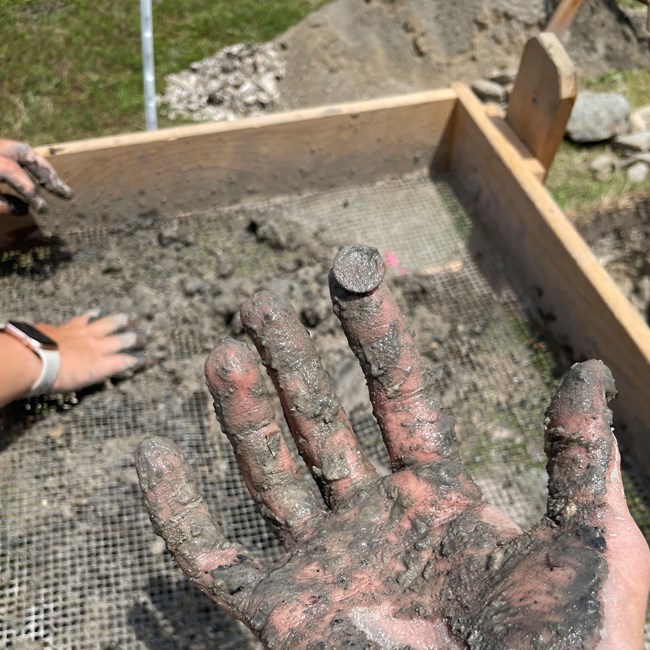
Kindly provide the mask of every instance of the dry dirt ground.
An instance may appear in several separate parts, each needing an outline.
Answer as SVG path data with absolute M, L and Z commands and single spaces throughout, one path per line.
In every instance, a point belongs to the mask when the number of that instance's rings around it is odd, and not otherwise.
M 575 224 L 594 252 L 599 260 L 649 325 L 650 323 L 650 194 L 646 193 L 619 198 L 587 214 L 579 215 Z
M 504 70 L 516 69 L 526 40 L 546 25 L 557 1 L 541 0 L 463 0 L 459 3 L 440 0 L 334 0 L 276 39 L 282 49 L 287 65 L 285 78 L 280 82 L 280 109 L 369 98 L 389 94 L 443 87 L 456 80 L 471 82 L 497 69 Z M 650 51 L 650 37 L 642 30 L 644 12 L 623 12 L 614 0 L 585 0 L 570 29 L 563 37 L 564 45 L 581 72 L 592 75 L 611 69 L 646 65 Z

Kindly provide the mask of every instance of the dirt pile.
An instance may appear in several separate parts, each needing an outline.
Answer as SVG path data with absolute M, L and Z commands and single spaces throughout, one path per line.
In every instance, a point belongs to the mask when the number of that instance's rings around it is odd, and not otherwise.
M 446 86 L 453 80 L 470 82 L 497 69 L 507 70 L 517 67 L 525 41 L 546 25 L 553 9 L 549 0 L 465 0 L 461 3 L 441 0 L 337 0 L 320 9 L 276 39 L 276 43 L 284 50 L 286 74 L 279 84 L 281 99 L 278 107 L 283 110 L 319 104 L 361 99 Z M 563 39 L 569 53 L 583 73 L 591 75 L 612 69 L 646 65 L 650 41 L 642 30 L 643 15 L 628 14 L 621 10 L 614 0 L 586 0 Z

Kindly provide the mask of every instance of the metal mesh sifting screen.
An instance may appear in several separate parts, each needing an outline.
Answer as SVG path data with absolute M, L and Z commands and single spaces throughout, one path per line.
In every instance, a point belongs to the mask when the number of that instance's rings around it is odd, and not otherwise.
M 150 433 L 170 436 L 182 447 L 197 473 L 202 491 L 227 535 L 272 561 L 283 552 L 260 518 L 240 479 L 230 447 L 215 421 L 202 377 L 202 364 L 211 345 L 225 335 L 242 336 L 236 312 L 240 302 L 256 288 L 269 287 L 288 293 L 320 346 L 364 449 L 380 465 L 386 457 L 364 390 L 361 375 L 328 308 L 326 273 L 336 245 L 360 241 L 378 247 L 390 266 L 390 279 L 436 376 L 443 404 L 453 413 L 467 464 L 487 497 L 525 527 L 535 521 L 545 509 L 545 475 L 541 433 L 543 413 L 562 368 L 511 288 L 503 263 L 478 226 L 466 214 L 444 179 L 433 182 L 423 173 L 401 179 L 166 219 L 152 213 L 140 214 L 122 228 L 63 234 L 64 241 L 27 254 L 5 256 L 0 269 L 0 315 L 55 322 L 92 306 L 139 313 L 151 338 L 150 351 L 160 359 L 157 365 L 129 379 L 58 399 L 22 402 L 4 409 L 0 432 L 0 642 L 7 648 L 200 650 L 257 647 L 248 632 L 212 606 L 205 597 L 188 584 L 153 533 L 141 498 L 133 463 L 133 450 Z M 646 496 L 629 471 L 626 475 L 633 512 L 646 534 L 650 525 Z

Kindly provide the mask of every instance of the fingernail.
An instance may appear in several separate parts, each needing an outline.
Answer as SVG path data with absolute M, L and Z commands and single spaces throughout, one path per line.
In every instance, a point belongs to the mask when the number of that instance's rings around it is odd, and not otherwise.
M 118 328 L 124 328 L 130 325 L 134 320 L 133 316 L 128 313 L 120 313 L 110 316 L 113 320 Z
M 39 213 L 43 213 L 47 211 L 48 207 L 46 202 L 41 196 L 37 195 L 31 199 L 31 204 L 34 209 Z
M 94 320 L 100 317 L 101 311 L 99 308 L 92 308 L 94 309 L 87 310 L 85 314 L 85 316 L 87 316 L 89 320 Z
M 122 346 L 121 350 L 135 349 L 143 348 L 146 343 L 146 337 L 140 333 L 132 331 L 118 333 Z
M 64 198 L 71 198 L 74 196 L 74 192 L 71 187 L 64 182 L 60 180 L 56 186 L 55 192 Z

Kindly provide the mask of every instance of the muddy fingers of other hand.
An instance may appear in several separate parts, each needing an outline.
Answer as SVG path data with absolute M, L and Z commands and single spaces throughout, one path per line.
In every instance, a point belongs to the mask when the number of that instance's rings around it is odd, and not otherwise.
M 38 191 L 38 187 L 30 176 L 16 160 L 12 158 L 0 156 L 0 181 L 4 181 L 14 190 L 27 200 L 30 205 L 38 212 L 44 212 L 47 208 L 46 202 Z M 3 202 L 4 206 L 3 211 L 9 213 L 13 213 L 18 211 L 18 207 L 15 202 L 11 197 L 5 196 Z
M 163 537 L 169 549 L 186 575 L 214 600 L 240 618 L 251 593 L 266 573 L 264 565 L 249 555 L 243 547 L 226 540 L 198 492 L 191 478 L 191 471 L 180 449 L 170 440 L 161 437 L 153 436 L 144 440 L 135 452 L 136 466 L 147 509 L 156 532 Z
M 384 264 L 377 250 L 366 246 L 357 245 L 343 247 L 337 255 L 329 279 L 334 310 L 341 322 L 351 348 L 359 359 L 366 378 L 374 413 L 379 423 L 392 464 L 396 468 L 458 457 L 458 445 L 454 434 L 452 421 L 439 407 L 422 358 L 394 297 L 384 282 Z
M 231 339 L 226 339 L 211 352 L 204 366 L 208 387 L 214 399 L 215 411 L 223 429 L 231 443 L 249 490 L 261 513 L 274 527 L 285 545 L 289 546 L 296 540 L 310 534 L 314 521 L 325 513 L 324 505 L 313 489 L 303 480 L 292 458 L 277 421 L 256 359 L 246 345 Z
M 5 155 L 14 160 L 27 170 L 34 180 L 49 191 L 64 198 L 71 198 L 74 194 L 73 190 L 61 179 L 59 175 L 50 163 L 43 157 L 38 155 L 28 144 L 20 142 L 10 142 L 7 146 L 7 141 L 4 141 L 5 146 L 0 146 L 0 150 Z
M 308 466 L 328 504 L 332 507 L 355 486 L 365 479 L 376 476 L 376 471 L 361 449 L 346 415 L 335 392 L 331 379 L 322 366 L 312 340 L 288 301 L 280 295 L 267 291 L 258 293 L 244 303 L 241 309 L 242 323 L 256 346 L 279 394 L 285 416 L 299 451 Z
M 615 395 L 615 385 L 610 371 L 601 361 L 591 360 L 586 362 L 574 364 L 564 376 L 546 412 L 545 427 L 545 451 L 548 458 L 549 484 L 548 515 L 558 523 L 594 523 L 607 496 L 607 478 L 611 464 L 617 461 L 616 443 L 611 427 L 613 418 L 607 402 Z

